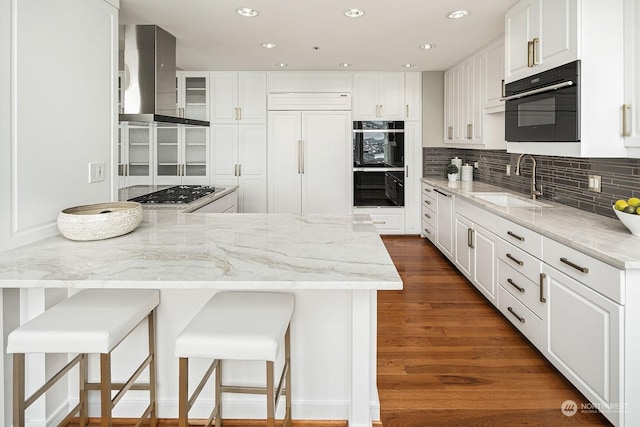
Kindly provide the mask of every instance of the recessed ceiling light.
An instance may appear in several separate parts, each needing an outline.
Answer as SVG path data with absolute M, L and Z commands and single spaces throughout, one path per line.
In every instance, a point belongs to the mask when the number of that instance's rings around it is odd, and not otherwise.
M 360 17 L 364 15 L 364 11 L 360 9 L 354 8 L 344 11 L 345 16 L 352 18 L 355 18 Z
M 277 47 L 277 44 L 269 42 L 268 42 L 261 44 L 261 46 L 268 49 L 272 49 Z
M 434 44 L 425 44 L 418 47 L 421 49 L 427 50 L 435 48 L 437 46 Z
M 447 17 L 451 19 L 457 19 L 462 18 L 468 16 L 470 12 L 466 10 L 459 10 L 455 11 L 452 11 L 447 14 Z
M 244 17 L 254 17 L 258 15 L 258 13 L 256 10 L 249 8 L 244 7 L 236 9 L 236 13 Z
M 344 62 L 346 63 L 339 63 L 338 65 L 342 67 L 349 67 L 353 64 L 348 63 Z
M 402 67 L 407 68 L 411 68 L 415 66 L 415 64 L 414 64 L 406 63 L 408 64 L 403 64 Z
M 288 66 L 288 64 L 283 62 L 278 63 L 274 64 L 279 67 L 284 67 Z

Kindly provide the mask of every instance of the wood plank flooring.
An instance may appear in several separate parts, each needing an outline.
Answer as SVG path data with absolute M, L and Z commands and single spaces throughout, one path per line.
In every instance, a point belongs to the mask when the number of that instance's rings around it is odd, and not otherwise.
M 577 425 L 581 426 L 610 425 L 601 414 L 580 412 L 571 417 L 564 416 L 559 408 L 565 400 L 574 400 L 578 405 L 588 402 L 455 268 L 431 243 L 416 236 L 384 236 L 383 240 L 404 282 L 403 291 L 378 291 L 378 386 L 381 405 L 381 419 L 384 427 L 491 426 L 546 426 Z

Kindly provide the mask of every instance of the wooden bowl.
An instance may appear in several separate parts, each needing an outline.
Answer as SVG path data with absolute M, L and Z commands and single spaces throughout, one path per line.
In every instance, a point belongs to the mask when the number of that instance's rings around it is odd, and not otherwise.
M 63 236 L 71 240 L 80 241 L 102 240 L 126 234 L 134 230 L 140 223 L 142 219 L 142 208 L 140 203 L 132 202 L 109 202 L 73 207 L 62 210 L 58 215 L 57 224 L 58 229 Z

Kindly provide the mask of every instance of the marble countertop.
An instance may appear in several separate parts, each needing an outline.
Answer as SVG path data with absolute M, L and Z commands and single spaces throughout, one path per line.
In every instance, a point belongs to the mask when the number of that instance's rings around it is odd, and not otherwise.
M 143 209 L 148 209 L 167 210 L 183 212 L 192 212 L 237 190 L 240 186 L 232 186 L 224 188 L 218 188 L 212 193 L 187 204 L 149 204 L 141 203 Z M 119 190 L 118 200 L 124 201 L 157 191 L 176 186 L 174 185 L 137 185 L 120 189 Z
M 384 245 L 368 216 L 306 216 L 286 214 L 238 214 L 184 213 L 167 210 L 145 210 L 142 224 L 130 234 L 106 240 L 87 242 L 70 241 L 59 235 L 5 252 L 0 256 L 0 287 L 127 288 L 186 289 L 200 288 L 249 290 L 254 289 L 302 289 L 347 290 L 402 289 L 402 282 Z
M 515 194 L 519 196 L 524 195 L 499 187 L 479 182 L 463 182 L 449 183 L 446 179 L 431 178 L 427 177 L 422 180 L 447 192 L 463 198 L 467 201 L 497 215 L 519 224 L 620 269 L 640 269 L 640 238 L 631 234 L 619 220 L 591 213 L 543 199 L 539 201 L 552 206 L 543 208 L 506 208 L 495 205 L 473 196 L 472 192 L 503 192 Z

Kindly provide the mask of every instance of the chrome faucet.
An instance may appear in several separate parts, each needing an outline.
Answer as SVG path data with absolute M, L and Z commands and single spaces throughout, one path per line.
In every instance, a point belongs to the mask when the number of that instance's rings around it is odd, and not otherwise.
M 542 186 L 540 186 L 540 191 L 537 190 L 536 183 L 536 162 L 535 158 L 531 155 L 527 154 L 520 154 L 520 156 L 518 157 L 515 175 L 520 176 L 520 163 L 524 156 L 528 156 L 532 161 L 532 169 L 531 192 L 531 197 L 534 201 L 538 196 L 543 196 Z

